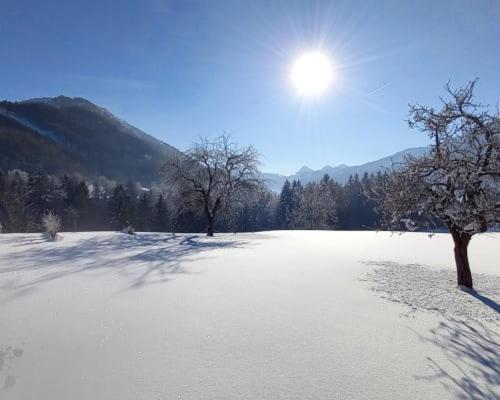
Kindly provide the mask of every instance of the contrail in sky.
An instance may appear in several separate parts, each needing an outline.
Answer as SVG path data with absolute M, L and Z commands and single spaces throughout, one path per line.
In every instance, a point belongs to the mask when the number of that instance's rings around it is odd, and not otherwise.
M 368 93 L 370 94 L 374 94 L 379 92 L 389 85 L 389 83 L 386 83 L 381 86 L 377 88 L 370 92 Z

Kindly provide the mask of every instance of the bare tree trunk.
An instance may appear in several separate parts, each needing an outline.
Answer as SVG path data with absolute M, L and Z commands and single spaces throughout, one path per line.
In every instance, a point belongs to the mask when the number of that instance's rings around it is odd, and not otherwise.
M 214 236 L 214 216 L 208 215 L 207 217 L 208 221 L 207 230 L 207 236 L 212 237 Z
M 468 255 L 468 246 L 471 239 L 471 235 L 457 231 L 452 229 L 450 232 L 453 238 L 454 242 L 454 251 L 457 273 L 457 285 L 465 287 L 471 289 L 473 288 L 472 276 L 469 264 Z

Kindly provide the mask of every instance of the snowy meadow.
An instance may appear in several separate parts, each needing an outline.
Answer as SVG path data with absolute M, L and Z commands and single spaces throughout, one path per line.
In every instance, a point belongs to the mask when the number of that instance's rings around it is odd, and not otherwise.
M 244 0 L 48 1 L 4 1 L 0 10 L 0 77 L 4 77 L 0 102 L 0 400 L 448 400 L 500 400 L 500 59 L 500 1 L 477 1 L 288 1 Z
M 139 233 L 135 235 L 108 232 L 60 233 L 57 241 L 48 241 L 39 234 L 0 234 L 0 398 L 11 399 L 325 399 L 339 398 L 488 399 L 500 398 L 500 274 L 498 268 L 499 233 L 477 234 L 468 248 L 477 292 L 458 290 L 450 234 L 411 233 L 318 231 L 272 231 L 252 234 L 221 234 L 211 238 L 198 234 Z

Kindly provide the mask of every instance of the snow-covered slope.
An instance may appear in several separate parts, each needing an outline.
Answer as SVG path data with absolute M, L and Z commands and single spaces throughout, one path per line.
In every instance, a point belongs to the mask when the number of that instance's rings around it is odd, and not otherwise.
M 8 110 L 0 105 L 0 116 L 13 120 L 17 122 L 27 128 L 33 131 L 58 143 L 64 143 L 63 138 L 58 133 L 41 127 L 30 119 L 17 115 L 13 112 Z
M 134 399 L 272 399 L 492 399 L 500 397 L 500 326 L 496 321 L 500 301 L 498 265 L 500 234 L 485 234 L 473 239 L 470 250 L 472 266 L 482 290 L 477 297 L 459 291 L 452 285 L 427 285 L 442 270 L 453 271 L 452 242 L 448 235 L 406 234 L 402 236 L 371 232 L 289 232 L 225 235 L 209 239 L 199 235 L 140 234 L 135 236 L 113 233 L 63 233 L 60 242 L 47 242 L 36 234 L 0 234 L 0 399 Z M 464 309 L 483 311 L 456 315 L 457 307 L 441 307 L 436 311 L 422 305 L 439 304 L 444 290 L 447 301 L 454 296 Z M 396 265 L 411 269 L 411 265 L 437 273 L 398 275 Z M 425 303 L 407 294 L 414 286 Z M 409 286 L 407 276 L 415 281 Z

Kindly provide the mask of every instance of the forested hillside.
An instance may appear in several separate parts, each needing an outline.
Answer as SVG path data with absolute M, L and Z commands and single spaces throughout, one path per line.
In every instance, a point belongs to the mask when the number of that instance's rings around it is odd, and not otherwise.
M 116 117 L 108 111 L 80 98 L 70 98 L 61 96 L 56 98 L 36 99 L 20 102 L 0 102 L 0 168 L 4 171 L 17 168 L 29 172 L 38 171 L 51 174 L 79 173 L 88 178 L 103 176 L 115 180 L 124 180 L 130 178 L 147 184 L 157 180 L 159 167 L 167 155 L 178 150 L 152 137 Z

